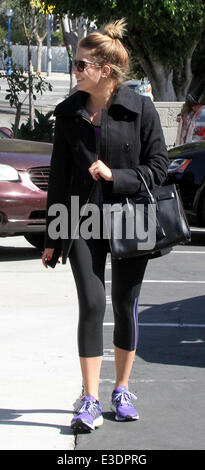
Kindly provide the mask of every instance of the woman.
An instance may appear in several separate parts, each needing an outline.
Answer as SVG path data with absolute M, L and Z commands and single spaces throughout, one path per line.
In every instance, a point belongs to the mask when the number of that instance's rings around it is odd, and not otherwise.
M 55 137 L 52 157 L 48 191 L 47 210 L 56 203 L 69 205 L 70 196 L 79 196 L 79 208 L 85 203 L 90 195 L 89 201 L 97 205 L 101 214 L 104 202 L 138 192 L 143 188 L 136 171 L 139 166 L 149 186 L 151 185 L 148 166 L 152 169 L 156 183 L 160 184 L 166 179 L 168 160 L 164 139 L 158 116 L 154 106 L 149 98 L 138 95 L 122 84 L 128 72 L 129 58 L 121 39 L 125 31 L 125 20 L 120 20 L 105 26 L 101 32 L 93 32 L 79 42 L 74 65 L 78 91 L 57 106 L 55 111 L 56 119 Z M 53 216 L 47 216 L 47 227 L 45 247 L 42 259 L 44 266 L 48 267 L 46 261 L 62 251 L 64 264 L 69 250 L 69 258 L 77 288 L 79 307 L 78 344 L 85 396 L 71 424 L 73 429 L 92 429 L 103 424 L 102 407 L 99 401 L 99 381 L 103 350 L 103 320 L 106 306 L 104 276 L 106 257 L 109 250 L 109 242 L 101 235 L 100 239 L 83 237 L 75 238 L 70 249 L 69 240 L 53 239 L 48 228 Z M 112 260 L 112 300 L 115 323 L 114 334 L 116 381 L 111 400 L 111 406 L 117 420 L 135 420 L 140 417 L 131 400 L 136 397 L 128 391 L 128 382 L 134 360 L 137 344 L 137 307 L 141 285 L 148 259 L 145 255 L 137 259 Z M 92 191 L 94 180 L 96 184 Z

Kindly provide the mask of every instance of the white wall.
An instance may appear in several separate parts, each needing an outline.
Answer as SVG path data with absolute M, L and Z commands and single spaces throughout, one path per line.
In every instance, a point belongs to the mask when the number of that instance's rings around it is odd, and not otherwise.
M 66 73 L 69 72 L 69 60 L 67 52 L 65 47 L 52 47 L 52 72 L 62 72 Z M 22 66 L 26 69 L 28 68 L 28 61 L 27 56 L 28 52 L 27 46 L 14 45 L 11 47 L 12 51 L 12 56 L 13 60 L 17 65 Z M 47 47 L 43 45 L 42 52 L 42 60 L 41 62 L 42 72 L 47 72 Z M 37 46 L 32 46 L 32 60 L 34 71 L 36 71 L 37 65 Z
M 184 102 L 154 102 L 154 103 L 159 114 L 160 119 L 165 138 L 166 144 L 168 148 L 172 147 L 174 144 L 176 139 L 177 131 L 178 124 L 176 120 L 177 116 L 180 112 Z

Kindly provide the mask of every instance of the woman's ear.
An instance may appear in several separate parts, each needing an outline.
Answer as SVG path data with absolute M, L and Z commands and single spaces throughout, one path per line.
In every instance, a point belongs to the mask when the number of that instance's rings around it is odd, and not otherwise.
M 110 76 L 111 69 L 109 65 L 105 64 L 104 66 L 103 64 L 102 71 L 102 77 L 104 78 L 108 78 L 109 74 Z

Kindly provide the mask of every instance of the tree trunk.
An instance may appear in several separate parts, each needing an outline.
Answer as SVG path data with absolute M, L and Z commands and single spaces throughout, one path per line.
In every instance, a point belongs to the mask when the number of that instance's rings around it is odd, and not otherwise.
M 144 71 L 152 86 L 152 92 L 154 97 L 154 101 L 176 101 L 176 94 L 173 85 L 173 72 L 167 69 L 168 68 L 156 60 L 144 58 L 139 58 L 139 61 Z
M 79 18 L 71 21 L 68 16 L 69 15 L 64 15 L 61 22 L 62 24 L 62 29 L 64 42 L 69 56 L 70 69 L 69 74 L 70 72 L 70 92 L 72 88 L 75 81 L 74 77 L 72 73 L 72 62 L 74 61 L 76 53 L 77 45 L 78 41 L 87 34 L 87 21 L 82 17 Z
M 199 41 L 195 41 L 195 42 L 192 47 L 189 54 L 185 59 L 184 63 L 184 67 L 180 71 L 179 73 L 175 72 L 174 73 L 174 78 L 178 83 L 175 84 L 175 88 L 178 102 L 179 101 L 185 101 L 190 85 L 192 82 L 193 76 L 191 64 L 192 60 L 193 54 L 197 46 Z
M 198 43 L 198 41 L 194 43 L 190 51 L 189 56 L 185 59 L 184 66 L 181 70 L 171 70 L 167 68 L 164 64 L 149 56 L 142 49 L 140 52 L 135 41 L 132 37 L 128 37 L 129 41 L 134 51 L 136 51 L 136 55 L 138 59 L 140 64 L 149 80 L 152 86 L 152 90 L 155 101 L 184 101 L 186 97 L 190 84 L 192 80 L 192 74 L 191 63 L 193 54 L 196 47 Z
M 69 46 L 71 46 L 72 50 L 73 57 L 75 56 L 76 52 L 77 44 L 78 40 L 77 33 L 72 30 L 72 26 L 71 21 L 68 17 L 68 15 L 64 15 L 66 16 L 62 17 L 62 30 L 64 42 L 68 53 L 69 55 Z
M 147 76 L 149 80 L 152 85 L 152 90 L 155 101 L 176 101 L 176 94 L 173 85 L 173 72 L 166 69 L 166 67 L 159 63 L 153 62 L 151 69 L 144 67 L 145 72 L 147 72 Z
M 42 52 L 43 40 L 39 38 L 38 42 L 37 53 L 37 73 L 41 74 L 41 66 Z
M 19 102 L 17 105 L 16 110 L 15 120 L 14 127 L 14 138 L 18 137 L 17 136 L 17 134 L 19 126 L 21 114 L 21 111 L 22 103 Z
M 152 90 L 154 101 L 176 101 L 176 95 L 174 89 L 172 79 L 173 81 L 173 72 L 168 69 L 168 68 L 158 61 L 150 56 L 148 56 L 145 52 L 141 50 L 140 53 L 134 38 L 129 35 L 128 40 L 134 51 L 136 51 L 136 55 L 142 68 L 144 71 L 145 75 L 149 80 L 152 86 Z
M 41 66 L 42 50 L 43 42 L 46 37 L 47 33 L 47 30 L 45 33 L 42 37 L 39 36 L 38 31 L 38 26 L 37 17 L 34 10 L 33 15 L 33 23 L 34 25 L 33 30 L 35 38 L 37 42 L 37 73 L 41 73 Z
M 61 20 L 63 37 L 65 45 L 69 58 L 69 67 L 70 81 L 69 94 L 73 86 L 74 79 L 72 72 L 72 63 L 75 57 L 76 53 L 77 44 L 78 40 L 77 33 L 72 30 L 72 25 L 71 21 L 68 16 L 69 15 L 64 15 Z
M 31 40 L 29 40 L 28 43 L 28 67 L 29 85 L 29 115 L 30 129 L 33 130 L 34 126 L 34 111 L 33 92 L 33 80 L 32 73 L 33 75 L 32 56 L 32 49 Z
M 31 43 L 34 30 L 34 24 L 32 29 L 29 33 L 29 31 L 26 24 L 26 20 L 24 12 L 23 13 L 23 22 L 25 35 L 28 46 L 28 68 L 29 88 L 29 119 L 30 129 L 33 130 L 34 126 L 34 113 L 33 92 L 33 80 L 32 73 L 33 75 L 32 56 L 32 45 Z M 35 8 L 32 8 L 32 16 L 34 19 L 34 12 Z

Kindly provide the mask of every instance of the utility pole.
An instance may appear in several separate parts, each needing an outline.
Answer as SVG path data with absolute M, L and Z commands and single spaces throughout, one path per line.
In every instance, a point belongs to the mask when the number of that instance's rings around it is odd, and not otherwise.
M 51 31 L 52 15 L 48 13 L 47 14 L 47 76 L 49 76 L 51 75 L 52 57 L 51 39 Z

